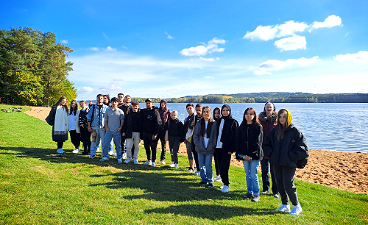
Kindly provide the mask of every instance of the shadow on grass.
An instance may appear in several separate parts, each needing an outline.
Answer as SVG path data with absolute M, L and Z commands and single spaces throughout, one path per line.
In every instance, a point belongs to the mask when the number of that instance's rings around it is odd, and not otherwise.
M 264 215 L 281 214 L 273 209 L 259 209 L 243 207 L 231 206 L 214 205 L 184 204 L 186 205 L 171 206 L 164 208 L 160 208 L 145 210 L 145 213 L 151 213 L 170 214 L 181 215 L 195 217 L 205 219 L 214 220 L 225 219 L 233 217 L 249 215 L 259 215 L 263 216 Z M 203 213 L 204 206 L 206 213 Z

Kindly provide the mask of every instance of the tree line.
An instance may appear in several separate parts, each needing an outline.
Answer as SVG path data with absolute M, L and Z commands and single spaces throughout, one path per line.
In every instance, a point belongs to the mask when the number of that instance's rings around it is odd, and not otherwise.
M 56 42 L 56 36 L 51 32 L 43 32 L 29 28 L 12 28 L 9 30 L 0 30 L 0 95 L 1 101 L 10 104 L 35 105 L 52 105 L 58 100 L 60 96 L 65 96 L 69 99 L 76 99 L 76 90 L 73 83 L 67 80 L 68 72 L 72 70 L 72 62 L 66 62 L 66 58 L 73 50 L 62 44 Z

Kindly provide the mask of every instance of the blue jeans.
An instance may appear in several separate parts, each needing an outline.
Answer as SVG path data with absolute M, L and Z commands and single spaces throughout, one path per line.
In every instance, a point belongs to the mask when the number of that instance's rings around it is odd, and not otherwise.
M 105 144 L 102 149 L 103 157 L 109 157 L 109 151 L 113 149 L 111 148 L 112 142 L 112 138 L 115 144 L 115 148 L 118 160 L 122 158 L 121 138 L 121 132 L 107 131 L 105 135 Z
M 91 136 L 92 134 L 91 151 L 91 156 L 95 155 L 98 148 L 99 149 L 100 147 L 100 142 L 102 146 L 104 146 L 105 134 L 105 128 L 92 127 L 93 130 L 92 131 Z
M 248 161 L 244 160 L 243 162 L 244 168 L 246 175 L 246 181 L 247 185 L 248 193 L 252 194 L 255 196 L 259 196 L 260 194 L 260 189 L 258 177 L 258 168 L 260 164 L 260 160 L 252 160 Z
M 213 179 L 212 164 L 212 160 L 213 154 L 205 155 L 198 153 L 198 158 L 200 170 L 200 175 L 203 183 L 204 182 L 213 183 Z

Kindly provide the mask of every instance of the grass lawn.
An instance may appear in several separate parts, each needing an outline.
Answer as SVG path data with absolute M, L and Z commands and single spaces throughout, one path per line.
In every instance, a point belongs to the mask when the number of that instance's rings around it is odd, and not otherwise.
M 231 166 L 230 171 L 231 192 L 224 194 L 219 190 L 221 183 L 217 182 L 212 190 L 198 185 L 200 178 L 186 172 L 187 159 L 184 155 L 179 157 L 179 169 L 170 168 L 159 163 L 157 168 L 141 165 L 145 160 L 145 150 L 140 149 L 140 165 L 128 164 L 118 164 L 115 157 L 105 162 L 99 162 L 100 154 L 94 159 L 90 159 L 86 156 L 72 154 L 73 147 L 69 139 L 64 145 L 65 154 L 56 154 L 56 144 L 51 137 L 51 127 L 45 122 L 22 113 L 0 113 L 0 224 L 215 224 L 358 224 L 368 224 L 368 196 L 349 192 L 300 181 L 295 181 L 303 211 L 298 217 L 275 211 L 281 204 L 280 199 L 276 199 L 271 195 L 262 195 L 260 202 L 255 203 L 248 200 L 243 200 L 240 196 L 246 192 L 245 174 L 242 168 Z M 9 105 L 0 105 L 0 109 L 9 108 Z M 166 162 L 171 161 L 168 153 Z

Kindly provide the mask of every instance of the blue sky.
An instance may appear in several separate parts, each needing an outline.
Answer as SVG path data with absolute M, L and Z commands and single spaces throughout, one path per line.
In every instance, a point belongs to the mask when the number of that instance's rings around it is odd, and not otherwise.
M 28 27 L 45 32 L 55 32 L 58 41 L 70 47 L 74 52 L 69 54 L 68 60 L 74 63 L 73 68 L 68 77 L 78 90 L 78 99 L 94 99 L 97 93 L 116 95 L 120 92 L 136 97 L 159 97 L 164 98 L 221 93 L 280 92 L 337 93 L 368 93 L 368 0 L 312 1 L 263 1 L 259 0 L 249 1 L 165 1 L 140 0 L 130 1 L 12 1 L 0 0 L 0 29 Z

